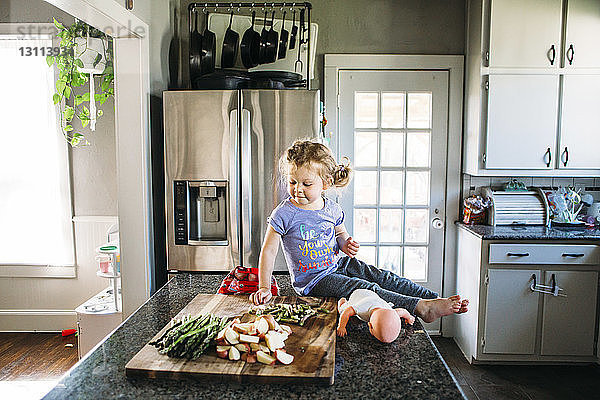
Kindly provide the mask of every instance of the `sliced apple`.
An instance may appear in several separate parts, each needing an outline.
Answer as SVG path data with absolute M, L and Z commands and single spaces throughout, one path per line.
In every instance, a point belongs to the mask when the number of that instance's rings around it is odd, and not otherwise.
M 294 356 L 286 352 L 282 349 L 279 349 L 275 351 L 275 356 L 278 361 L 285 365 L 289 365 L 294 359 Z
M 259 343 L 260 339 L 258 336 L 253 336 L 244 334 L 240 334 L 239 336 L 239 340 L 240 342 L 253 343 Z
M 228 358 L 228 354 L 231 347 L 232 346 L 217 346 L 217 356 L 220 358 Z
M 256 354 L 252 353 L 247 353 L 246 352 L 247 356 L 245 361 L 248 363 L 255 363 L 257 362 L 257 358 Z
M 261 316 L 256 322 L 255 320 L 255 325 L 256 329 L 259 334 L 264 334 L 269 331 L 269 324 L 267 320 L 263 317 Z
M 251 349 L 248 343 L 239 343 L 234 346 L 234 347 L 238 349 L 239 351 L 243 353 L 251 351 Z
M 232 347 L 229 345 L 217 345 L 216 348 L 217 352 L 222 351 L 227 351 Z
M 228 343 L 232 345 L 238 344 L 239 342 L 239 335 L 236 331 L 231 328 L 227 328 L 226 332 L 225 333 L 225 338 Z
M 272 330 L 278 330 L 279 326 L 273 315 L 269 314 L 267 314 L 262 317 L 268 322 L 269 326 L 269 329 Z
M 272 352 L 285 346 L 285 344 L 281 337 L 278 333 L 274 331 L 270 331 L 265 337 L 265 340 L 266 344 Z
M 216 339 L 216 344 L 219 345 L 228 345 L 228 344 L 224 337 L 220 339 Z
M 268 365 L 272 365 L 274 364 L 276 359 L 270 355 L 262 351 L 258 351 L 256 354 L 257 360 L 259 362 Z
M 250 323 L 250 325 L 247 332 L 248 335 L 257 335 L 258 331 L 257 333 L 256 327 L 254 323 Z
M 270 353 L 271 349 L 270 351 L 269 347 L 262 343 L 259 343 L 259 351 L 261 351 L 266 353 Z
M 236 347 L 231 347 L 228 355 L 229 360 L 235 361 L 240 360 L 241 356 L 241 355 L 239 351 Z

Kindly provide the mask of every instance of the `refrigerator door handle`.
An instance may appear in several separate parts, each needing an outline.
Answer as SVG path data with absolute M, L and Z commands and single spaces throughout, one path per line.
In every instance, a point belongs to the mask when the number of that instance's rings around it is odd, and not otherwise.
M 243 249 L 243 260 L 245 261 L 251 252 L 251 230 L 253 221 L 252 214 L 252 162 L 251 139 L 251 118 L 250 111 L 246 109 L 242 109 L 241 138 L 242 163 L 240 172 L 242 177 L 241 186 L 242 184 L 242 218 L 243 240 L 244 244 Z
M 240 185 L 239 178 L 239 152 L 240 146 L 238 132 L 238 111 L 233 109 L 230 113 L 229 124 L 230 143 L 232 149 L 229 161 L 229 175 L 230 179 L 229 184 L 229 225 L 230 229 L 229 236 L 231 239 L 231 249 L 234 265 L 241 265 L 241 261 L 238 223 L 240 220 L 240 214 L 239 189 Z

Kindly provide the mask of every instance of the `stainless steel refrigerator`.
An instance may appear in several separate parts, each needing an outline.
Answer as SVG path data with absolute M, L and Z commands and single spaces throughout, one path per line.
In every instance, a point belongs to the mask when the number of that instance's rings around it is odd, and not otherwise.
M 319 92 L 308 90 L 254 90 L 169 91 L 164 93 L 165 163 L 165 184 L 167 244 L 167 270 L 196 271 L 226 271 L 237 265 L 257 266 L 268 217 L 275 206 L 287 196 L 285 183 L 279 173 L 279 156 L 297 138 L 318 138 L 320 134 L 319 123 Z M 276 263 L 276 270 L 286 270 L 285 262 L 280 250 Z

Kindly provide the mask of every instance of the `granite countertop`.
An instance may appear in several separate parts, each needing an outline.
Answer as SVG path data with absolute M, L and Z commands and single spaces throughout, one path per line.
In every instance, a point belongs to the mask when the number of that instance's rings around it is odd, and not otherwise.
M 189 302 L 199 293 L 215 293 L 223 275 L 207 274 L 179 274 L 154 295 L 103 342 L 76 364 L 43 399 L 84 398 L 186 398 L 287 399 L 312 398 L 325 399 L 360 398 L 463 399 L 464 395 L 431 340 L 418 321 L 412 328 L 406 329 L 396 341 L 391 344 L 380 343 L 369 334 L 367 325 L 353 318 L 348 325 L 348 336 L 337 339 L 336 348 L 335 383 L 331 386 L 266 384 L 209 383 L 190 380 L 179 381 L 163 379 L 127 378 L 125 374 L 125 365 L 141 348 Z M 282 295 L 294 295 L 287 275 L 277 276 Z
M 466 230 L 485 240 L 596 240 L 600 239 L 600 227 L 594 227 L 590 228 L 582 227 L 564 227 L 554 226 L 549 228 L 544 226 L 501 226 L 479 225 L 467 225 L 461 222 L 455 223 L 461 228 Z

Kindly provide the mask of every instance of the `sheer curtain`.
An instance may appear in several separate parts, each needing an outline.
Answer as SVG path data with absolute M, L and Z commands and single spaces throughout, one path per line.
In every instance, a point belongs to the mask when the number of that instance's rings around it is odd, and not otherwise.
M 52 101 L 54 90 L 54 67 L 49 68 L 43 55 L 22 56 L 19 47 L 44 48 L 52 47 L 52 39 L 19 39 L 14 36 L 0 36 L 0 104 L 0 265 L 39 265 L 62 266 L 74 265 L 74 244 L 67 144 L 60 133 L 57 108 Z

